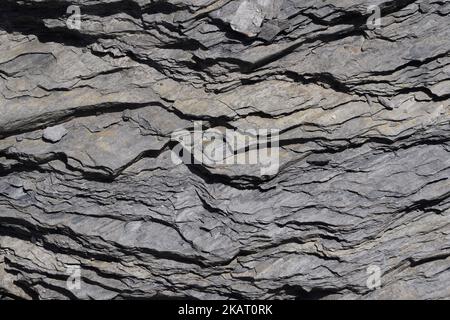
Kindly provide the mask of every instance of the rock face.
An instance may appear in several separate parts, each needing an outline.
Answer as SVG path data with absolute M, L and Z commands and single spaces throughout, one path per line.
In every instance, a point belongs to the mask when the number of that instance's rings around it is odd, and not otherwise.
M 145 0 L 2 0 L 0 39 L 0 298 L 84 298 L 313 299 L 441 299 L 450 297 L 450 1 L 390 0 L 167 0 L 163 1 Z M 195 127 L 216 132 L 215 141 L 204 141 L 206 136 L 194 137 L 190 144 L 206 146 L 193 152 L 225 149 L 226 131 L 276 130 L 277 169 L 264 172 L 258 164 L 225 164 L 177 161 L 173 151 L 177 148 L 190 157 L 193 150 L 173 133 L 192 133 Z M 232 159 L 251 153 L 248 141 L 243 149 L 233 149 Z

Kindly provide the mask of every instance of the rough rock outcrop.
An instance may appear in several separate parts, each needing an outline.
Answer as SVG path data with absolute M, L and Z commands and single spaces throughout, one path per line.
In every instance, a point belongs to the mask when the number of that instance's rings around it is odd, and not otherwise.
M 0 298 L 194 298 L 303 299 L 450 298 L 450 2 L 438 0 L 253 0 L 1 0 L 0 29 Z M 172 133 L 191 131 L 200 120 L 203 129 L 232 130 L 279 129 L 279 169 L 262 175 L 257 165 L 223 165 L 173 162 L 173 148 L 187 149 Z M 79 266 L 81 286 L 75 289 L 68 286 L 68 266 Z M 380 284 L 370 287 L 371 270 L 381 270 Z M 77 17 L 69 7 L 81 10 L 80 29 L 67 22 Z M 378 9 L 381 15 L 381 25 L 369 24 Z M 233 153 L 235 157 L 252 151 L 248 147 Z

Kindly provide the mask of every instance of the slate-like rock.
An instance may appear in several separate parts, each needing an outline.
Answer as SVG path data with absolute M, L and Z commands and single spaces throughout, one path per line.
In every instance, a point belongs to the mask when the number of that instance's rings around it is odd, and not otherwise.
M 55 126 L 46 128 L 43 132 L 43 139 L 47 141 L 55 143 L 56 142 L 60 141 L 68 132 L 63 125 L 59 125 Z
M 103 299 L 154 298 L 245 299 L 450 299 L 450 50 L 450 2 L 434 0 L 378 1 L 360 0 L 232 0 L 102 1 L 2 0 L 0 22 L 0 299 Z M 267 150 L 269 145 L 277 145 L 277 167 L 254 156 L 253 150 Z M 79 30 L 68 27 L 68 5 L 79 5 L 82 19 Z M 382 14 L 380 26 L 368 26 L 375 4 Z M 265 147 L 255 138 L 268 131 L 275 133 Z M 230 163 L 212 162 L 224 151 Z

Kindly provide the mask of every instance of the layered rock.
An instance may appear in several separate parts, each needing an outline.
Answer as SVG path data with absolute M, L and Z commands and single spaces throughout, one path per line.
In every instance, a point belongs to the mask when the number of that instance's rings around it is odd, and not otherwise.
M 450 1 L 292 0 L 165 0 L 94 1 L 90 0 L 3 0 L 0 26 L 0 295 L 10 298 L 94 298 L 303 299 L 450 298 L 450 258 Z M 173 137 L 175 132 L 191 132 L 200 121 L 204 130 L 279 130 L 279 169 L 263 176 L 258 165 L 173 162 L 173 151 L 182 143 Z M 67 266 L 80 266 L 82 287 L 73 291 L 67 285 Z M 78 6 L 81 12 L 81 29 L 69 28 L 70 6 Z M 373 266 L 382 270 L 381 287 L 367 286 Z M 373 13 L 370 8 L 380 9 L 382 24 L 374 28 L 368 23 Z M 252 152 L 245 147 L 234 156 Z

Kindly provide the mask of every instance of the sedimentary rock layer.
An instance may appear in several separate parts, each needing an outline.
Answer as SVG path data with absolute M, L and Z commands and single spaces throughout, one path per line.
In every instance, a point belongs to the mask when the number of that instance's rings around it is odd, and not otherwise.
M 354 299 L 401 298 L 440 299 L 450 296 L 450 1 L 379 0 L 163 0 L 2 0 L 0 19 L 0 298 L 53 299 L 187 298 L 210 299 Z M 188 147 L 173 137 L 175 132 L 192 132 L 198 122 L 204 130 L 279 130 L 279 168 L 268 174 L 261 174 L 259 165 L 173 162 L 173 149 Z M 68 286 L 67 266 L 80 267 L 81 287 L 74 290 Z M 373 267 L 381 269 L 380 287 L 367 285 Z M 71 7 L 81 10 L 80 28 L 71 27 Z M 378 9 L 381 16 L 380 26 L 369 23 Z M 252 151 L 246 148 L 237 151 L 235 157 Z M 211 146 L 220 148 L 223 141 L 216 139 Z

